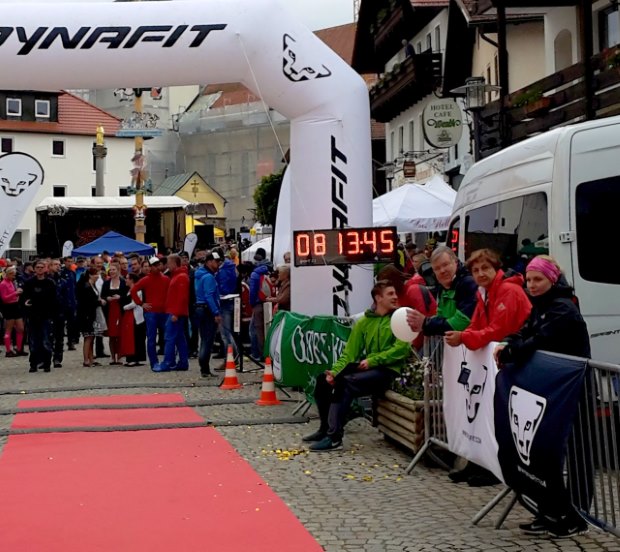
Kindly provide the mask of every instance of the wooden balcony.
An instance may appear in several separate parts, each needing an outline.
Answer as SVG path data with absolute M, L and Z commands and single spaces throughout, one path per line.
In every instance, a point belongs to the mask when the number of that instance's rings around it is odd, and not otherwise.
M 372 25 L 372 32 L 374 36 L 375 51 L 388 55 L 392 52 L 398 51 L 402 47 L 401 42 L 403 37 L 409 36 L 407 28 L 405 14 L 401 4 L 393 3 L 389 9 L 385 8 L 379 12 L 382 15 L 378 19 L 375 25 Z
M 408 57 L 390 72 L 385 74 L 370 91 L 371 115 L 377 122 L 388 122 L 432 92 L 437 86 L 441 79 L 442 61 L 442 54 L 425 53 Z
M 479 115 L 480 156 L 486 157 L 501 149 L 503 136 L 503 145 L 507 146 L 553 128 L 582 121 L 588 118 L 600 118 L 620 114 L 620 63 L 616 64 L 607 54 L 598 54 L 591 59 L 592 77 L 591 95 L 587 93 L 584 63 L 580 62 L 531 84 L 525 88 L 515 91 L 506 98 L 504 124 L 501 124 L 500 109 L 500 100 L 490 103 Z M 592 107 L 588 109 L 588 97 Z

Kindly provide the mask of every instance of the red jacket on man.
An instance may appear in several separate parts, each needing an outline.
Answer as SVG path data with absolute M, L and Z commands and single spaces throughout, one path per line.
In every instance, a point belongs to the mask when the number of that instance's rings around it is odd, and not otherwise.
M 179 317 L 187 317 L 189 314 L 190 282 L 187 267 L 183 266 L 176 269 L 172 272 L 165 305 L 165 313 Z
M 496 276 L 488 290 L 482 290 L 478 292 L 476 307 L 470 324 L 461 334 L 462 343 L 469 349 L 475 350 L 485 346 L 494 341 L 500 341 L 509 335 L 520 330 L 530 313 L 532 307 L 529 299 L 523 288 L 524 279 L 522 275 L 517 273 L 506 274 L 503 270 L 498 270 Z M 486 302 L 483 296 L 485 292 L 488 296 Z
M 150 273 L 138 281 L 131 289 L 131 296 L 134 302 L 138 305 L 145 303 L 149 303 L 152 307 L 150 312 L 157 313 L 163 313 L 167 311 L 165 309 L 168 290 L 170 283 L 170 279 L 158 271 Z M 142 289 L 144 300 L 141 300 L 137 293 Z

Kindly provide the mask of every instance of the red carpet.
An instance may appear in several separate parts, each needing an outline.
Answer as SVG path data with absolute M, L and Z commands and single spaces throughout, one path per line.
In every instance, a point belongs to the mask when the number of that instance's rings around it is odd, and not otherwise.
M 313 552 L 323 550 L 279 498 L 214 428 L 197 428 L 130 432 L 53 434 L 11 436 L 0 458 L 0 552 L 85 552 L 94 551 L 117 552 L 197 552 L 201 551 L 252 552 L 284 550 Z M 134 396 L 108 397 L 105 402 L 115 404 L 145 402 L 145 409 L 118 411 L 89 411 L 18 415 L 15 420 L 19 427 L 38 427 L 167 423 L 202 419 L 190 408 L 149 409 L 147 404 L 176 400 L 165 394 L 139 398 Z M 100 398 L 53 401 L 54 405 L 95 403 Z M 22 401 L 20 407 L 50 405 L 52 401 Z

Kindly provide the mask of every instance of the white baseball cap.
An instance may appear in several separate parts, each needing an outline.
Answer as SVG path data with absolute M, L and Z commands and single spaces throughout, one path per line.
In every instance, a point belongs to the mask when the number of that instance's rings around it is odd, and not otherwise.
M 154 265 L 158 263 L 161 263 L 161 259 L 160 258 L 156 256 L 152 256 L 149 260 L 149 265 Z

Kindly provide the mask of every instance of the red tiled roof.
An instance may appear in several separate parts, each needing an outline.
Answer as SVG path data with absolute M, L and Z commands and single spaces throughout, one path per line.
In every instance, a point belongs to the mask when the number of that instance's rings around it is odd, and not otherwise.
M 229 105 L 238 105 L 246 103 L 255 102 L 261 99 L 241 83 L 223 83 L 225 84 L 208 85 L 205 89 L 203 93 L 205 95 L 215 94 L 221 92 L 221 96 L 217 99 L 211 107 L 214 108 L 220 108 Z
M 63 90 L 58 96 L 58 122 L 27 121 L 9 120 L 0 120 L 0 131 L 39 133 L 95 136 L 97 126 L 103 125 L 107 136 L 114 136 L 120 128 L 121 119 L 112 115 L 90 103 Z
M 352 64 L 353 51 L 355 40 L 356 30 L 357 24 L 353 22 L 339 26 L 318 30 L 313 33 L 335 52 L 348 64 Z
M 351 65 L 356 29 L 356 22 L 316 31 L 315 34 L 319 38 L 340 56 L 346 62 Z M 221 92 L 221 96 L 217 99 L 211 107 L 214 108 L 220 108 L 229 105 L 237 105 L 259 101 L 261 99 L 252 92 L 241 83 L 210 84 L 203 90 L 203 95 L 215 94 Z

